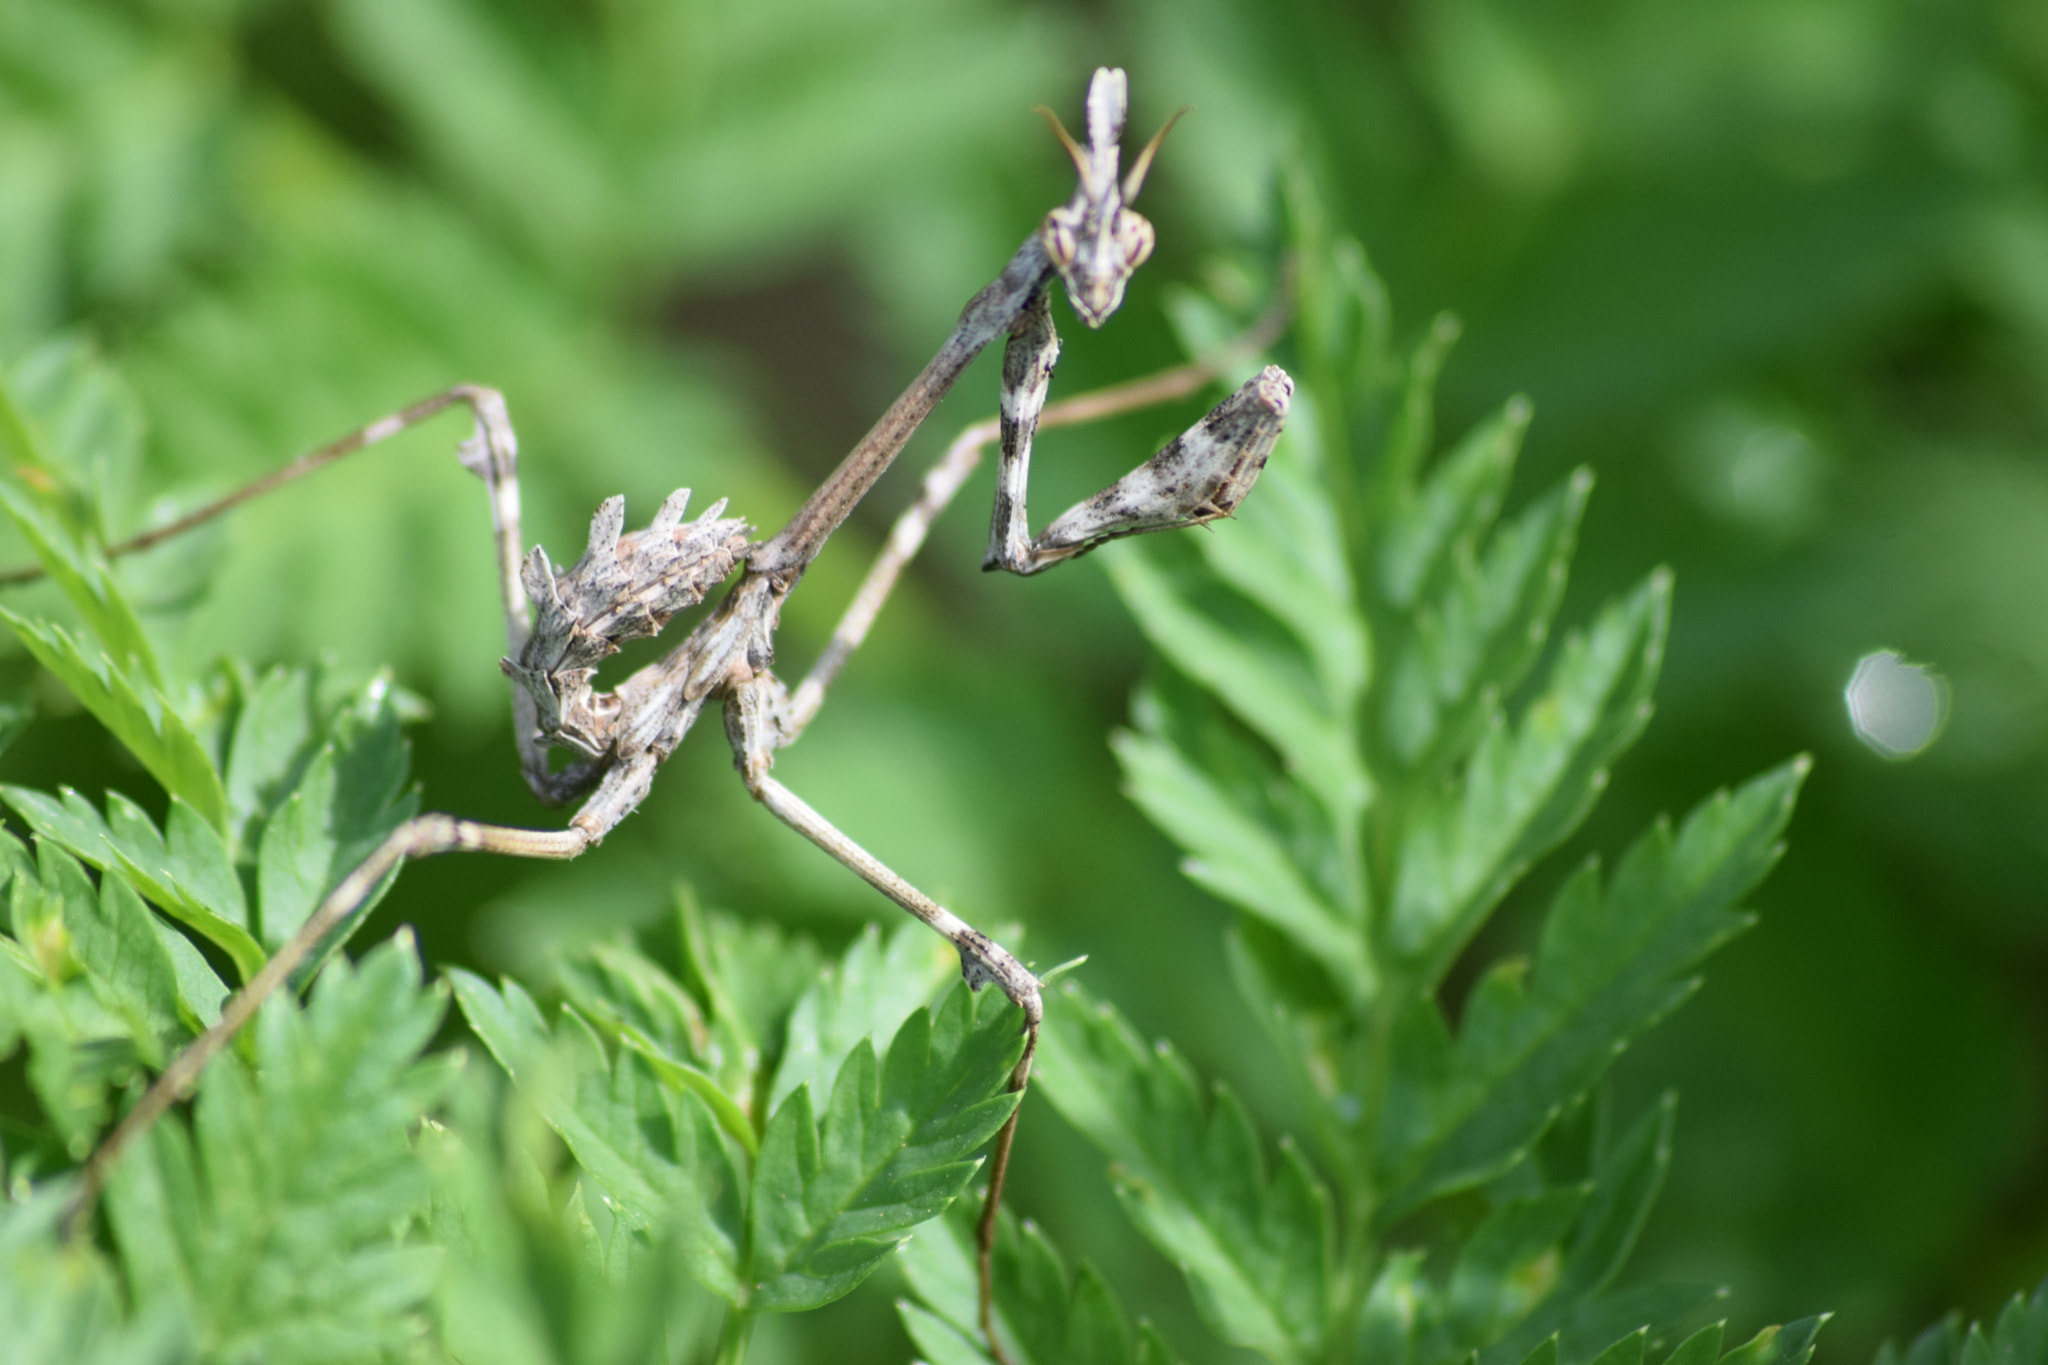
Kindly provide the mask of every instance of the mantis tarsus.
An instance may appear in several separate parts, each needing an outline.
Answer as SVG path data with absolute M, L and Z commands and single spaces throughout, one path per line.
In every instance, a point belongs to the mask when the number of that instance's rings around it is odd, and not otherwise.
M 1097 328 L 1119 307 L 1128 278 L 1152 251 L 1153 228 L 1131 208 L 1166 128 L 1119 177 L 1119 145 L 1128 105 L 1124 72 L 1098 68 L 1088 90 L 1085 147 L 1045 111 L 1079 173 L 1072 200 L 1050 212 L 995 279 L 972 299 L 934 358 L 784 528 L 760 543 L 720 503 L 685 521 L 688 489 L 671 495 L 646 529 L 625 534 L 623 499 L 609 499 L 594 517 L 585 555 L 565 570 L 538 548 L 522 554 L 515 436 L 500 394 L 474 385 L 452 388 L 375 422 L 199 512 L 110 551 L 140 549 L 459 404 L 470 409 L 475 426 L 459 457 L 489 488 L 518 752 L 528 786 L 550 806 L 586 798 L 565 829 L 511 829 L 432 812 L 407 821 L 335 887 L 305 924 L 226 1005 L 218 1021 L 177 1056 L 87 1162 L 72 1209 L 76 1227 L 125 1147 L 195 1083 L 204 1066 L 402 861 L 458 850 L 568 860 L 591 848 L 641 803 L 657 771 L 713 700 L 722 703 L 725 729 L 746 788 L 769 810 L 955 945 L 970 988 L 994 984 L 1024 1012 L 1025 1047 L 1009 1084 L 1021 1090 L 1029 1078 L 1042 1012 L 1039 981 L 1014 957 L 870 855 L 771 775 L 775 752 L 800 736 L 933 519 L 953 496 L 992 435 L 1000 440 L 998 484 L 985 567 L 1030 575 L 1118 537 L 1203 523 L 1235 511 L 1279 436 L 1293 388 L 1285 372 L 1269 365 L 1154 458 L 1031 536 L 1024 498 L 1034 431 L 1187 394 L 1216 376 L 1213 365 L 1196 365 L 1047 410 L 1044 399 L 1059 347 L 1049 308 L 1056 276 L 1084 322 Z M 780 604 L 966 366 L 996 337 L 1006 336 L 999 422 L 969 429 L 933 470 L 814 668 L 793 692 L 771 672 Z M 723 600 L 666 656 L 603 693 L 592 686 L 597 665 L 627 641 L 657 635 L 674 614 L 701 601 L 739 569 Z M 996 1139 L 981 1240 L 984 1328 L 988 1325 L 988 1250 L 1016 1115 Z M 572 754 L 566 767 L 549 766 L 556 748 Z

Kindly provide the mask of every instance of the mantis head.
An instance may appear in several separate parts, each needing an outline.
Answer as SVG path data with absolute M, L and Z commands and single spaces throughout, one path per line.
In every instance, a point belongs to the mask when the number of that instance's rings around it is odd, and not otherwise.
M 1136 197 L 1160 144 L 1185 109 L 1176 112 L 1138 155 L 1128 173 L 1119 181 L 1119 144 L 1127 116 L 1127 82 L 1123 69 L 1097 68 L 1087 95 L 1088 146 L 1078 145 L 1052 111 L 1041 105 L 1038 110 L 1049 122 L 1076 166 L 1080 181 L 1070 202 L 1047 213 L 1037 235 L 1048 259 L 1062 278 L 1075 311 L 1090 328 L 1100 327 L 1120 305 L 1129 276 L 1151 255 L 1155 233 L 1149 221 L 1126 206 Z

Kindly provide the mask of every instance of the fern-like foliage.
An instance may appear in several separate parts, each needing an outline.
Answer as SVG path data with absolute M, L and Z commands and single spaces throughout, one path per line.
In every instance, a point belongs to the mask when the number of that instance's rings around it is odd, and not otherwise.
M 958 964 L 920 925 L 863 935 L 831 962 L 805 940 L 681 905 L 672 966 L 619 939 L 555 961 L 530 990 L 457 972 L 429 983 L 407 939 L 378 945 L 353 964 L 334 950 L 300 972 L 308 999 L 278 998 L 204 1074 L 190 1114 L 163 1118 L 114 1169 L 97 1241 L 59 1228 L 68 1175 L 139 1086 L 219 1015 L 231 986 L 252 976 L 339 881 L 415 809 L 398 691 L 384 677 L 348 687 L 312 670 L 222 664 L 184 686 L 173 682 L 104 550 L 117 479 L 139 435 L 117 380 L 80 346 L 52 346 L 0 378 L 0 501 L 59 589 L 7 624 L 162 789 L 161 816 L 130 796 L 4 785 L 0 798 L 30 837 L 0 831 L 0 1060 L 20 1052 L 35 1114 L 0 1131 L 0 1297 L 10 1361 L 668 1360 L 698 1344 L 736 1358 L 758 1313 L 810 1310 L 844 1295 L 966 1186 L 982 1149 L 1017 1104 L 1006 1084 L 1023 1047 L 1019 1015 L 994 993 L 944 992 Z M 464 1048 L 430 1053 L 450 991 L 503 1074 Z M 19 732 L 26 713 L 7 711 L 0 741 Z
M 1003 1087 L 1023 1045 L 1014 1011 L 956 987 L 936 1010 L 921 1007 L 932 991 L 929 975 L 895 976 L 895 967 L 931 958 L 903 928 L 885 952 L 871 935 L 796 1004 L 789 1027 L 799 1035 L 779 1073 L 809 1072 L 790 1084 L 771 1084 L 758 1047 L 736 1076 L 721 1083 L 712 1029 L 721 1005 L 692 998 L 645 960 L 616 945 L 601 957 L 604 976 L 653 988 L 591 1014 L 567 1003 L 551 1023 L 516 982 L 495 988 L 467 972 L 453 975 L 464 1014 L 506 1070 L 517 1078 L 619 1215 L 648 1232 L 677 1228 L 686 1269 L 707 1288 L 746 1311 L 797 1311 L 831 1302 L 865 1279 L 909 1229 L 943 1211 L 975 1171 L 971 1155 L 996 1132 L 1016 1104 Z M 754 994 L 732 955 L 698 962 L 712 1002 Z M 626 1017 L 651 1001 L 666 1001 L 674 1028 Z
M 1070 1273 L 1043 1231 L 1004 1212 L 999 1219 L 991 1273 L 997 1289 L 996 1327 L 1009 1360 L 1027 1365 L 1174 1365 L 1176 1358 L 1158 1332 L 1142 1319 L 1133 1322 L 1101 1275 L 1085 1262 Z M 900 1315 L 923 1360 L 932 1365 L 994 1365 L 979 1323 L 978 1282 L 967 1233 L 957 1218 L 928 1223 L 902 1252 L 902 1267 L 920 1302 L 899 1302 Z
M 2033 1365 L 2048 1360 L 2048 1281 L 2030 1295 L 2014 1294 L 1988 1329 L 1982 1324 L 1973 1322 L 1965 1330 L 1960 1314 L 1952 1314 L 1916 1337 L 1904 1351 L 1888 1341 L 1878 1351 L 1875 1365 Z
M 1137 1228 L 1182 1270 L 1199 1314 L 1218 1339 L 1285 1365 L 1346 1358 L 1421 1365 L 1642 1360 L 1653 1347 L 1684 1361 L 1720 1359 L 1718 1333 L 1679 1344 L 1673 1333 L 1714 1299 L 1712 1288 L 1616 1286 L 1667 1165 L 1673 1112 L 1668 1103 L 1610 1135 L 1600 1085 L 1616 1054 L 1691 994 L 1702 959 L 1750 923 L 1739 903 L 1773 865 L 1806 764 L 1796 759 L 1643 834 L 1609 872 L 1589 860 L 1554 894 L 1529 951 L 1473 964 L 1476 984 L 1454 996 L 1446 985 L 1508 893 L 1580 824 L 1647 721 L 1670 615 L 1671 575 L 1656 569 L 1572 630 L 1555 629 L 1591 477 L 1580 469 L 1515 509 L 1510 489 L 1530 405 L 1517 398 L 1437 453 L 1431 393 L 1457 329 L 1442 319 L 1405 355 L 1392 348 L 1385 296 L 1356 243 L 1328 239 L 1305 179 L 1289 187 L 1300 277 L 1296 408 L 1255 496 L 1219 534 L 1130 544 L 1105 555 L 1113 580 L 1160 657 L 1115 748 L 1134 800 L 1185 853 L 1190 878 L 1240 911 L 1228 944 L 1236 982 L 1294 1080 L 1308 1140 L 1270 1142 L 1229 1088 L 1205 1084 L 1174 1050 L 1144 1042 L 1114 1008 L 1070 985 L 1049 1012 L 1041 1085 L 1057 1109 L 1110 1158 L 1116 1193 Z M 1230 321 L 1193 298 L 1180 306 L 1191 341 L 1230 335 Z M 912 1330 L 937 1342 L 948 1313 L 931 1290 Z M 1803 1361 L 1814 1323 L 1769 1348 Z
M 427 989 L 408 941 L 382 945 L 353 967 L 338 961 L 323 975 L 304 1009 L 267 1009 L 255 1027 L 254 1067 L 229 1059 L 212 1070 L 188 1129 L 169 1120 L 151 1130 L 146 1149 L 120 1165 L 108 1191 L 109 1215 L 128 1281 L 143 1308 L 170 1301 L 190 1320 L 206 1353 L 226 1359 L 356 1360 L 397 1353 L 427 1330 L 423 1309 L 438 1271 L 439 1252 L 402 1235 L 404 1227 L 424 1209 L 430 1186 L 408 1134 L 410 1126 L 437 1101 L 451 1074 L 446 1059 L 421 1059 L 444 1013 L 443 991 Z

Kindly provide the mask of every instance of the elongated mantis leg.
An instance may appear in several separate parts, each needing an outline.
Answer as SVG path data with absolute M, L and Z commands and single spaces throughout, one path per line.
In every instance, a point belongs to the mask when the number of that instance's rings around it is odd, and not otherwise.
M 792 744 L 816 715 L 832 682 L 866 637 L 906 567 L 923 546 L 931 528 L 981 462 L 988 446 L 1002 436 L 1003 419 L 994 417 L 965 428 L 924 476 L 918 495 L 893 524 L 887 540 L 819 656 L 791 697 L 780 744 Z M 1279 334 L 1287 315 L 1285 299 L 1215 355 L 1045 406 L 1036 425 L 1042 430 L 1086 423 L 1188 397 L 1216 380 L 1230 364 L 1257 355 Z
M 103 548 L 109 560 L 149 550 L 424 422 L 455 406 L 467 406 L 475 428 L 458 453 L 462 463 L 485 482 L 490 496 L 495 569 L 508 656 L 517 658 L 529 635 L 528 603 L 519 576 L 522 557 L 521 505 L 517 472 L 517 439 L 502 396 L 496 389 L 460 384 L 410 404 L 311 451 L 174 520 Z M 536 741 L 533 702 L 514 687 L 514 728 L 523 770 L 537 793 L 559 798 L 563 778 L 549 773 L 545 748 Z M 0 587 L 30 583 L 45 575 L 38 565 L 0 571 Z
M 1027 424 L 1011 429 L 1005 412 L 1002 479 L 985 567 L 1025 575 L 1036 573 L 1117 538 L 1198 525 L 1233 514 L 1260 473 L 1282 429 L 1293 391 L 1292 381 L 1279 367 L 1268 366 L 1154 457 L 1100 493 L 1063 513 L 1041 534 L 1027 540 L 1025 492 L 1032 431 Z M 1044 350 L 1039 348 L 1017 366 L 1030 373 Z M 1027 399 L 1019 399 L 1018 412 L 1030 412 Z
M 596 842 L 582 829 L 543 831 L 481 824 L 434 812 L 403 823 L 333 889 L 297 931 L 224 1006 L 219 1019 L 177 1055 L 95 1151 L 83 1168 L 64 1221 L 73 1228 L 88 1214 L 114 1165 L 128 1146 L 195 1085 L 204 1068 L 331 934 L 343 925 L 401 862 L 456 851 L 480 852 L 530 858 L 571 859 Z

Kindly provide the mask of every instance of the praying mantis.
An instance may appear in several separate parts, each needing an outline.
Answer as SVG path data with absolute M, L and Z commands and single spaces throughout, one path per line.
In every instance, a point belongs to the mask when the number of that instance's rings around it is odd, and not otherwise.
M 563 829 L 510 828 L 433 812 L 405 821 L 335 886 L 304 924 L 225 1005 L 218 1020 L 174 1059 L 87 1161 L 73 1205 L 75 1226 L 127 1146 L 194 1084 L 206 1065 L 403 861 L 456 851 L 571 860 L 598 843 L 643 801 L 658 770 L 715 702 L 744 785 L 765 808 L 953 944 L 970 988 L 994 985 L 1023 1013 L 1025 1044 L 1009 1085 L 1027 1085 L 1043 1013 L 1039 979 L 1013 956 L 862 848 L 772 775 L 776 751 L 799 739 L 912 555 L 993 437 L 1000 451 L 986 567 L 1029 576 L 1120 537 L 1203 524 L 1234 512 L 1256 480 L 1287 418 L 1292 380 L 1269 365 L 1154 457 L 1032 535 L 1025 498 L 1035 431 L 1189 394 L 1216 377 L 1220 358 L 1047 409 L 1045 398 L 1060 348 L 1050 309 L 1055 279 L 1088 327 L 1106 323 L 1154 244 L 1153 226 L 1131 208 L 1173 119 L 1118 173 L 1128 94 L 1123 70 L 1099 68 L 1087 90 L 1085 146 L 1041 107 L 1078 171 L 1073 197 L 1047 214 L 994 279 L 972 298 L 932 360 L 786 525 L 763 541 L 721 501 L 686 520 L 689 489 L 670 495 L 645 529 L 625 531 L 623 498 L 608 499 L 595 514 L 584 555 L 567 568 L 522 543 L 516 435 L 499 392 L 460 385 L 399 410 L 182 519 L 109 549 L 114 555 L 144 548 L 451 408 L 467 408 L 473 425 L 458 457 L 488 488 L 516 743 L 525 782 L 550 807 L 583 801 Z M 999 420 L 965 431 L 931 472 L 816 664 L 793 691 L 772 671 L 781 606 L 836 529 L 866 495 L 970 362 L 996 338 L 1005 336 Z M 650 637 L 731 578 L 726 594 L 667 655 L 604 692 L 593 684 L 598 665 L 628 641 Z M 996 1140 L 981 1243 L 985 1319 L 988 1245 L 1015 1123 L 1014 1113 Z

